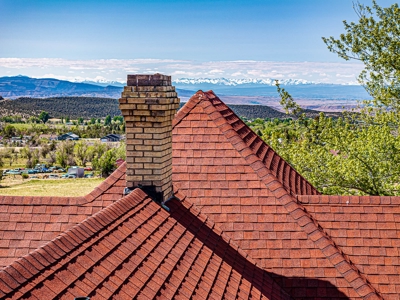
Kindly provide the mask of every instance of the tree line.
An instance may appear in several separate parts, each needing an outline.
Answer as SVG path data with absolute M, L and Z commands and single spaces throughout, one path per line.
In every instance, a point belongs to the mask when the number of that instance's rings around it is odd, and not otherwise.
M 64 97 L 42 98 L 34 98 L 22 97 L 14 100 L 0 102 L 0 111 L 2 115 L 22 115 L 23 117 L 38 116 L 43 111 L 47 111 L 52 118 L 70 117 L 71 118 L 76 119 L 80 117 L 87 119 L 93 118 L 103 118 L 108 115 L 112 117 L 121 115 L 118 105 L 118 100 L 110 98 L 80 97 Z

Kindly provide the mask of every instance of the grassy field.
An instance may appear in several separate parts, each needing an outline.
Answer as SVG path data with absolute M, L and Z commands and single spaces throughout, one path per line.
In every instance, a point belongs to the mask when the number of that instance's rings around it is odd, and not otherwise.
M 30 130 L 34 127 L 39 129 L 41 128 L 45 128 L 45 126 L 50 126 L 53 128 L 61 128 L 64 126 L 68 128 L 69 127 L 71 127 L 71 125 L 59 124 L 49 124 L 49 123 L 45 125 L 44 124 L 40 124 L 22 123 L 11 123 L 10 125 L 20 130 Z
M 105 178 L 81 179 L 56 179 L 52 180 L 46 179 L 32 179 L 23 181 L 20 176 L 13 177 L 8 175 L 9 178 L 5 179 L 0 182 L 0 195 L 25 196 L 84 196 L 89 193 L 102 182 Z

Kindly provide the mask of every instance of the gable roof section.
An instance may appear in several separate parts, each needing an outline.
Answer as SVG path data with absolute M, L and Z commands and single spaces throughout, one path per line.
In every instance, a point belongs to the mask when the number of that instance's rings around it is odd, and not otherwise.
M 291 299 L 272 279 L 268 272 L 258 268 L 252 260 L 224 235 L 203 215 L 188 202 L 175 200 L 168 202 L 171 213 L 167 212 L 154 202 L 141 190 L 136 189 L 132 193 L 97 213 L 32 253 L 18 260 L 0 272 L 0 297 L 16 299 L 32 298 L 36 299 L 71 299 L 78 296 L 89 296 L 95 298 L 138 299 L 221 298 Z
M 67 230 L 90 216 L 121 198 L 125 184 L 125 176 L 126 164 L 123 164 L 104 181 L 89 194 L 84 197 L 36 197 L 0 196 L 0 268 L 5 267 L 17 259 L 50 241 L 62 232 Z
M 201 102 L 205 112 L 237 150 L 245 157 L 255 155 L 276 178 L 291 195 L 316 195 L 320 194 L 316 189 L 284 160 L 246 125 L 240 118 L 211 91 L 206 92 L 198 91 L 178 112 L 173 122 L 173 127 L 180 123 L 191 111 L 195 107 Z M 192 127 L 193 131 L 201 129 L 201 122 L 195 122 L 203 120 L 190 120 L 194 122 Z M 255 167 L 261 170 L 261 166 L 254 166 Z

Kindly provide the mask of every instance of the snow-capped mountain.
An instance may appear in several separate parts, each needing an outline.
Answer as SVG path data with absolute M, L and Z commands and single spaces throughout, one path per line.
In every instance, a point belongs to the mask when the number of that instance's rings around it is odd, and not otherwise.
M 107 86 L 111 86 L 124 87 L 126 84 L 126 82 L 113 81 L 109 81 L 104 79 L 99 79 L 101 80 L 93 80 L 77 81 L 74 82 L 78 82 L 83 83 L 96 85 L 105 87 Z
M 228 86 L 253 85 L 260 85 L 275 86 L 275 79 L 267 79 L 245 78 L 241 79 L 219 78 L 179 78 L 177 79 L 173 79 L 172 82 L 177 85 L 193 85 L 206 84 Z M 98 80 L 94 80 L 76 81 L 82 83 L 93 84 L 101 86 L 115 86 L 122 87 L 127 83 L 116 81 L 110 81 L 103 79 Z M 284 79 L 278 81 L 282 85 L 289 85 L 318 84 L 318 83 L 301 79 Z
M 275 79 L 256 79 L 252 78 L 240 79 L 216 78 L 180 78 L 178 79 L 174 79 L 172 83 L 178 84 L 193 85 L 204 84 L 223 85 L 227 86 L 250 85 L 266 85 L 271 86 L 275 85 Z M 315 82 L 303 80 L 304 79 L 286 79 L 282 80 L 278 80 L 281 85 L 290 85 L 311 84 L 316 84 Z
M 127 84 L 123 82 L 102 80 L 87 82 L 72 82 L 50 78 L 32 78 L 24 76 L 15 76 L 13 77 L 0 77 L 0 95 L 7 98 L 28 97 L 82 96 L 91 97 L 103 97 L 120 98 L 122 87 Z M 217 95 L 234 96 L 259 97 L 259 96 L 276 98 L 279 97 L 277 90 L 272 79 L 251 79 L 201 78 L 197 79 L 189 78 L 182 78 L 173 80 L 173 84 L 182 99 L 191 97 L 198 90 L 213 90 Z M 337 99 L 341 100 L 362 99 L 370 99 L 370 97 L 363 87 L 358 85 L 345 85 L 325 84 L 309 82 L 302 80 L 294 80 L 290 79 L 280 81 L 294 98 L 301 99 Z

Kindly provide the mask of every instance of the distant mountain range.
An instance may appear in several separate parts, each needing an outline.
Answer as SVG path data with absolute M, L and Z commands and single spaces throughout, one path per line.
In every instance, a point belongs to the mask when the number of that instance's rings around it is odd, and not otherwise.
M 38 79 L 25 76 L 16 76 L 12 77 L 0 77 L 0 95 L 6 98 L 31 97 L 49 97 L 72 96 L 101 97 L 118 98 L 122 90 L 122 87 L 108 86 L 104 87 L 97 85 L 82 83 L 77 83 L 50 78 L 46 78 Z
M 242 85 L 257 86 L 261 85 L 262 86 L 267 85 L 271 86 L 275 86 L 275 79 L 239 79 L 217 78 L 178 78 L 171 81 L 176 85 L 192 85 L 207 84 L 229 86 L 237 86 Z M 123 86 L 127 83 L 124 82 L 99 80 L 97 81 L 84 81 L 81 83 L 93 84 L 102 86 L 106 86 L 110 85 L 115 86 Z M 281 85 L 289 85 L 312 84 L 319 84 L 314 82 L 298 79 L 286 79 L 279 81 Z
M 251 78 L 243 79 L 238 79 L 216 78 L 181 78 L 173 80 L 174 84 L 179 85 L 183 84 L 184 85 L 212 84 L 213 85 L 236 86 L 241 86 L 245 85 L 252 86 L 260 86 L 258 85 L 264 86 L 266 85 L 271 86 L 275 86 L 275 79 L 249 79 Z M 311 84 L 315 84 L 317 83 L 304 80 L 294 79 L 287 79 L 279 81 L 281 85 L 290 85 Z
M 217 78 L 181 78 L 177 79 L 173 79 L 173 84 L 177 89 L 184 90 L 183 94 L 179 94 L 182 98 L 189 97 L 196 91 L 200 89 L 205 90 L 212 90 L 220 95 L 237 96 L 261 96 L 274 98 L 278 98 L 277 92 L 274 79 L 239 79 Z M 362 86 L 356 85 L 349 85 L 327 84 L 295 79 L 286 79 L 284 80 L 279 80 L 281 86 L 285 88 L 293 97 L 302 99 L 331 100 L 358 100 L 371 99 Z M 122 87 L 126 83 L 113 81 L 85 81 L 84 83 L 96 84 L 102 86 L 113 85 Z
M 95 81 L 73 82 L 51 78 L 44 78 L 40 79 L 23 76 L 15 76 L 11 77 L 0 77 L 0 96 L 13 99 L 20 97 L 34 97 L 38 98 L 51 97 L 73 96 L 96 97 L 119 98 L 123 87 L 127 83 L 114 81 Z M 179 96 L 184 101 L 200 89 L 205 90 L 212 90 L 219 95 L 234 96 L 258 96 L 277 99 L 278 95 L 272 79 L 237 79 L 215 78 L 182 78 L 173 80 L 174 85 L 177 89 Z M 365 91 L 362 86 L 350 85 L 321 84 L 300 80 L 288 79 L 280 81 L 281 85 L 286 88 L 291 95 L 295 98 L 301 99 L 354 101 L 355 100 L 369 99 L 369 95 Z M 249 104 L 244 102 L 241 104 Z

